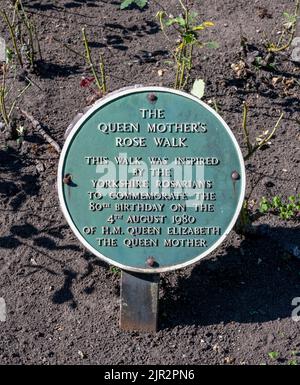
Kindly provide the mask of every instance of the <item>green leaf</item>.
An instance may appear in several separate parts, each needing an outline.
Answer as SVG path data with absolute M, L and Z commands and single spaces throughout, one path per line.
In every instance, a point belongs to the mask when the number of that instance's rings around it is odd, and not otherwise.
M 191 44 L 197 40 L 197 39 L 194 33 L 186 33 L 188 34 L 184 34 L 183 37 L 185 43 L 187 44 Z
M 125 9 L 129 7 L 130 5 L 135 4 L 141 9 L 145 7 L 148 1 L 149 0 L 123 0 L 120 7 L 121 9 Z
M 293 359 L 295 360 L 290 360 L 288 363 L 288 365 L 298 365 L 297 360 Z
M 125 0 L 123 1 L 122 2 L 120 7 L 121 9 L 125 9 L 127 8 L 133 3 L 134 3 L 135 0 Z
M 193 24 L 198 15 L 198 13 L 193 11 L 192 10 L 189 14 L 189 24 Z
M 211 42 L 206 42 L 205 44 L 208 48 L 215 49 L 219 48 L 219 46 L 220 46 L 218 42 L 214 41 L 209 41 Z
M 277 359 L 279 356 L 279 352 L 273 351 L 274 352 L 269 352 L 268 355 L 271 359 Z
M 264 197 L 262 197 L 259 207 L 259 211 L 262 213 L 267 213 L 271 206 L 267 199 Z
M 276 196 L 273 198 L 272 204 L 273 203 L 274 208 L 278 208 L 283 205 L 282 204 L 280 197 Z
M 203 97 L 205 89 L 205 83 L 203 79 L 196 79 L 192 87 L 191 94 L 199 98 L 200 100 Z
M 182 27 L 185 27 L 186 24 L 184 19 L 181 17 L 177 17 L 175 18 L 171 18 L 165 22 L 166 26 L 170 26 L 174 24 L 177 24 Z
M 10 63 L 12 60 L 14 56 L 14 51 L 12 49 L 8 48 L 6 48 L 6 58 L 8 63 Z
M 260 212 L 264 213 L 268 213 L 267 212 L 269 208 L 268 204 L 264 203 L 260 204 L 260 210 L 259 208 Z
M 135 4 L 136 3 L 139 8 L 141 8 L 141 9 L 145 7 L 148 1 L 149 0 L 134 0 Z

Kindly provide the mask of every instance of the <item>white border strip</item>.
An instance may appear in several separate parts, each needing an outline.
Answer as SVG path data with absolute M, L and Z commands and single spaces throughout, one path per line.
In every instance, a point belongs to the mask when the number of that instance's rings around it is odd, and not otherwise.
M 69 225 L 76 236 L 83 245 L 91 252 L 98 257 L 110 264 L 129 271 L 143 273 L 160 273 L 174 270 L 188 266 L 202 259 L 218 247 L 222 243 L 234 226 L 237 220 L 243 204 L 245 192 L 246 182 L 245 170 L 243 157 L 237 141 L 229 127 L 223 119 L 209 106 L 196 97 L 182 91 L 176 90 L 170 88 L 153 86 L 128 88 L 119 92 L 114 92 L 98 102 L 79 119 L 70 132 L 65 142 L 60 156 L 58 168 L 57 185 L 60 204 L 62 211 Z M 164 92 L 176 94 L 192 100 L 198 103 L 208 110 L 220 121 L 227 131 L 237 151 L 241 167 L 241 193 L 235 214 L 228 226 L 219 240 L 203 253 L 192 259 L 184 263 L 162 268 L 138 268 L 121 264 L 103 255 L 88 243 L 80 233 L 74 224 L 66 206 L 63 194 L 63 177 L 62 172 L 66 154 L 70 144 L 75 134 L 88 117 L 101 107 L 110 102 L 121 97 L 135 93 L 141 92 Z

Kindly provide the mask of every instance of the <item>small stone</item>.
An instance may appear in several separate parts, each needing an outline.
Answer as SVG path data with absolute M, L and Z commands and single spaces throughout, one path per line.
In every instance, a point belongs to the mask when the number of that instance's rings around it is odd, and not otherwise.
M 291 56 L 291 59 L 293 62 L 300 63 L 300 46 L 297 46 L 297 47 L 293 49 Z
M 235 358 L 231 357 L 225 357 L 224 362 L 226 364 L 232 364 L 235 360 Z
M 160 68 L 157 72 L 158 76 L 161 76 L 159 77 L 163 76 L 163 70 L 161 69 Z
M 41 173 L 45 171 L 45 167 L 43 163 L 41 162 L 40 162 L 36 164 L 36 168 L 39 174 L 40 173 Z
M 37 264 L 37 263 L 34 258 L 31 258 L 30 261 L 31 265 L 32 265 L 36 266 Z
M 295 37 L 292 42 L 291 45 L 291 47 L 295 47 L 300 46 L 300 37 Z
M 84 353 L 80 350 L 78 350 L 78 355 L 79 355 L 81 359 L 85 359 L 87 357 L 85 353 Z

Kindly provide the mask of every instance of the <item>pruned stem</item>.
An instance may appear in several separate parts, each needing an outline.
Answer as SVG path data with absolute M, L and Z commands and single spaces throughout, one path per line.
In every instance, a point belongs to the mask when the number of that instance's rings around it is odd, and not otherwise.
M 243 104 L 243 119 L 242 126 L 244 134 L 244 136 L 248 151 L 248 153 L 251 153 L 252 149 L 252 146 L 249 137 L 249 131 L 247 125 L 248 107 L 247 103 L 245 101 Z
M 24 8 L 21 0 L 17 0 L 15 4 L 15 8 L 18 15 L 23 22 L 28 32 L 29 40 L 29 59 L 31 67 L 35 66 L 34 65 L 34 59 L 35 53 L 34 46 L 33 29 L 33 25 L 29 19 L 28 18 L 26 12 Z M 19 9 L 19 5 L 22 12 L 22 15 L 20 14 Z
M 0 13 L 2 17 L 7 25 L 13 44 L 18 60 L 22 68 L 23 66 L 23 62 L 21 54 L 18 47 L 17 41 L 14 30 L 13 31 L 13 26 L 10 22 L 5 10 L 1 10 Z
M 83 38 L 86 54 L 86 59 L 92 72 L 96 82 L 97 86 L 101 92 L 102 90 L 103 92 L 103 88 L 102 86 L 94 65 L 91 56 L 90 48 L 89 46 L 86 35 L 85 28 L 82 28 L 82 32 Z
M 8 119 L 10 119 L 12 113 L 15 107 L 18 100 L 27 90 L 31 85 L 31 83 L 29 83 L 17 96 L 13 102 L 10 109 L 8 113 Z
M 107 91 L 106 80 L 105 67 L 102 55 L 100 53 L 100 60 L 99 64 L 101 76 L 102 87 L 103 93 L 106 93 Z
M 6 104 L 6 99 L 5 101 L 6 95 L 6 70 L 4 66 L 3 68 L 3 74 L 2 83 L 0 87 L 0 104 L 1 114 L 4 121 L 5 126 L 8 127 L 9 125 L 9 117 L 7 113 Z

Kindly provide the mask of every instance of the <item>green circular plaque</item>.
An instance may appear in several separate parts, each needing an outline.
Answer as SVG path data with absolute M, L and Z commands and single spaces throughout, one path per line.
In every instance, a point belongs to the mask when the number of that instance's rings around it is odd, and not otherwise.
M 94 254 L 107 262 L 123 269 L 137 272 L 156 273 L 180 268 L 195 262 L 207 255 L 221 243 L 235 224 L 243 203 L 245 188 L 245 175 L 243 159 L 240 149 L 229 127 L 215 111 L 197 98 L 180 91 L 159 87 L 141 87 L 126 89 L 110 94 L 95 105 L 77 122 L 68 136 L 60 157 L 58 173 L 58 190 L 61 207 L 68 222 L 78 239 Z

